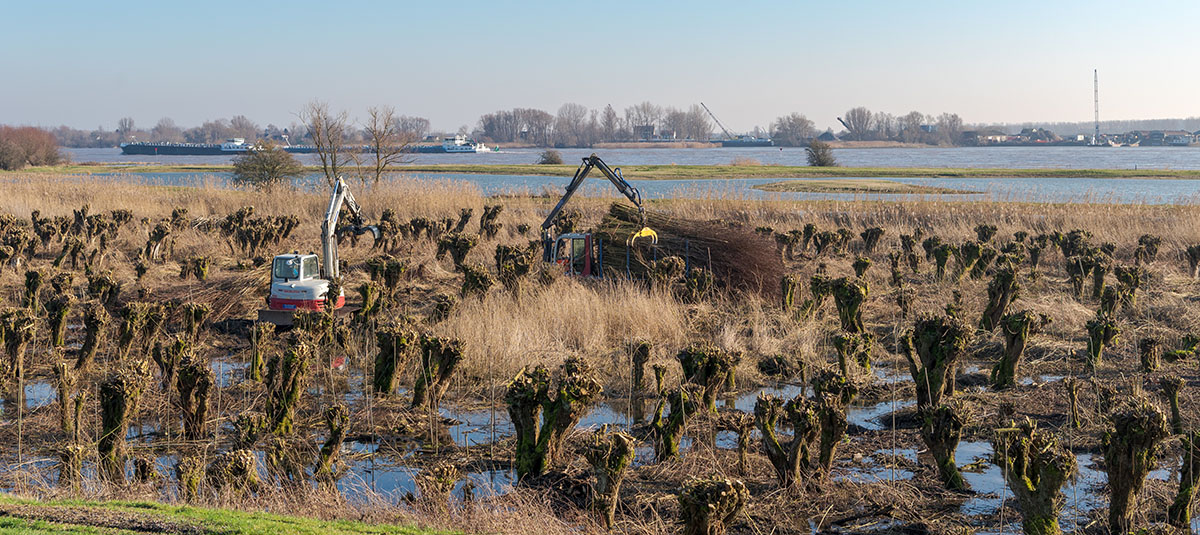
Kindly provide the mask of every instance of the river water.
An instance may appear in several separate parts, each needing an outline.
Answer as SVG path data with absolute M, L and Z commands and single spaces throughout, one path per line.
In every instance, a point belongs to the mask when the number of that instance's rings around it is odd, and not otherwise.
M 647 198 L 703 198 L 777 200 L 831 199 L 836 200 L 910 200 L 925 199 L 1014 202 L 1169 204 L 1200 204 L 1200 181 L 1171 179 L 1018 178 L 965 178 L 915 177 L 887 179 L 898 182 L 976 192 L 968 195 L 898 195 L 880 194 L 778 193 L 762 191 L 754 187 L 786 179 L 629 180 Z M 1200 169 L 1200 149 L 1171 147 L 1117 148 L 1059 147 L 1007 147 L 1003 148 L 845 149 L 837 151 L 838 159 L 847 166 L 883 167 L 1096 168 L 1153 168 Z M 747 149 L 627 149 L 603 151 L 603 157 L 612 165 L 669 164 L 726 164 L 736 157 L 753 158 L 764 164 L 803 165 L 803 150 L 794 149 L 751 148 Z M 404 176 L 421 180 L 458 180 L 476 184 L 484 194 L 561 192 L 570 176 L 483 175 L 448 173 L 409 173 Z M 74 161 L 123 162 L 150 162 L 168 164 L 229 164 L 230 156 L 122 156 L 118 149 L 69 149 Z M 414 155 L 419 163 L 525 164 L 535 161 L 538 151 L 530 148 L 495 153 Z M 208 176 L 224 182 L 231 173 L 139 173 L 132 169 L 129 174 L 154 183 L 187 184 Z M 590 195 L 616 195 L 604 180 L 593 180 L 582 193 Z M 565 160 L 586 156 L 587 150 L 563 150 Z M 99 174 L 92 177 L 120 176 Z
M 840 165 L 854 167 L 934 167 L 1013 168 L 1114 169 L 1200 169 L 1200 147 L 961 147 L 957 148 L 881 148 L 835 149 L 834 154 Z M 656 149 L 560 149 L 564 160 L 571 164 L 595 151 L 611 165 L 726 165 L 738 158 L 754 159 L 765 165 L 807 166 L 804 149 L 798 148 L 769 148 Z M 121 155 L 119 148 L 101 149 L 65 149 L 74 162 L 151 162 L 165 164 L 229 164 L 232 156 L 183 156 Z M 456 163 L 483 164 L 535 164 L 542 149 L 506 149 L 499 152 L 472 154 L 413 154 L 415 163 L 428 164 Z M 304 162 L 315 163 L 314 155 L 299 155 Z

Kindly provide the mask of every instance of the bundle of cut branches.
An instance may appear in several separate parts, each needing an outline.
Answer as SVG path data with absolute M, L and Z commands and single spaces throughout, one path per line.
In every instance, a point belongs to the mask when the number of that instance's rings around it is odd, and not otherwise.
M 774 297 L 779 290 L 779 281 L 785 271 L 781 259 L 770 240 L 748 228 L 721 221 L 699 221 L 646 212 L 646 225 L 658 233 L 658 246 L 650 245 L 650 238 L 639 238 L 631 247 L 627 245 L 627 239 L 642 227 L 636 208 L 615 202 L 594 233 L 602 239 L 604 273 L 625 276 L 627 257 L 629 275 L 636 278 L 645 278 L 655 260 L 670 256 L 677 256 L 684 259 L 689 268 L 699 267 L 711 270 L 718 285 L 725 288 L 759 293 L 767 297 Z

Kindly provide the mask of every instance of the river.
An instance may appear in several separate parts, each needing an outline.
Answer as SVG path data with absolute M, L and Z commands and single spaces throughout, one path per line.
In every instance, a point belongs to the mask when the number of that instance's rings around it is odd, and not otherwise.
M 1200 169 L 1200 147 L 1069 147 L 971 147 L 949 148 L 881 148 L 835 149 L 834 154 L 840 165 L 852 167 L 924 167 L 1110 169 Z M 754 159 L 765 165 L 807 166 L 804 150 L 799 148 L 755 148 L 649 149 L 560 149 L 565 162 L 572 163 L 595 151 L 611 165 L 726 165 L 738 158 Z M 229 164 L 232 156 L 184 156 L 122 155 L 119 148 L 101 149 L 66 149 L 72 160 L 78 162 L 151 162 L 163 164 Z M 484 164 L 535 164 L 542 149 L 506 149 L 499 152 L 472 154 L 413 154 L 414 163 L 429 164 L 453 163 Z M 299 155 L 307 163 L 315 163 L 314 155 Z
M 925 199 L 1016 202 L 1168 204 L 1200 204 L 1200 181 L 1181 179 L 1009 178 L 970 178 L 916 177 L 887 179 L 898 182 L 976 192 L 970 195 L 915 195 L 764 192 L 754 187 L 783 179 L 631 180 L 646 198 L 706 198 L 780 200 L 832 199 L 839 200 L 902 200 Z M 845 149 L 835 151 L 840 161 L 847 166 L 882 167 L 1095 168 L 1161 168 L 1200 169 L 1200 149 L 1164 147 L 1124 148 L 1055 147 L 1007 147 L 1003 148 Z M 803 165 L 803 150 L 759 148 L 755 149 L 622 149 L 601 152 L 610 165 L 669 164 L 727 164 L 735 157 L 753 158 L 765 164 Z M 449 173 L 407 173 L 407 177 L 423 180 L 458 180 L 476 184 L 484 194 L 560 192 L 570 176 L 485 175 Z M 122 156 L 118 149 L 70 149 L 73 161 L 126 162 L 151 162 L 169 164 L 229 164 L 230 156 Z M 477 163 L 506 164 L 534 162 L 539 151 L 530 148 L 496 153 L 415 155 L 418 163 Z M 154 183 L 187 184 L 205 176 L 227 181 L 231 173 L 140 173 L 133 170 L 128 174 Z M 616 195 L 604 180 L 594 180 L 583 190 L 586 195 Z M 590 151 L 571 149 L 561 151 L 566 161 L 585 156 Z M 842 177 L 844 180 L 876 177 Z M 123 176 L 99 174 L 93 177 Z

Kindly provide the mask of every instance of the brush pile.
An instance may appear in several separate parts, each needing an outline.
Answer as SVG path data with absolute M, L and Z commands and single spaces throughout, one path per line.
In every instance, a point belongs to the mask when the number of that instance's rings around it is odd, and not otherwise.
M 698 221 L 647 212 L 646 225 L 658 233 L 658 246 L 651 245 L 649 238 L 639 238 L 631 248 L 626 240 L 642 227 L 636 208 L 615 202 L 594 233 L 602 239 L 602 262 L 606 273 L 625 276 L 627 257 L 629 275 L 635 278 L 646 278 L 653 270 L 654 262 L 669 256 L 677 256 L 685 261 L 688 268 L 708 268 L 718 285 L 725 288 L 759 293 L 773 298 L 779 291 L 779 281 L 785 272 L 781 259 L 770 240 L 750 229 L 720 221 Z

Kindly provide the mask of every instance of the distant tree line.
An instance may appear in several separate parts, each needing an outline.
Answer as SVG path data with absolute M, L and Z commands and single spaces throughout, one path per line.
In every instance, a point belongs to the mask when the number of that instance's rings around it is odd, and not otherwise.
M 699 104 L 684 109 L 644 102 L 620 110 L 608 105 L 598 110 L 576 103 L 564 103 L 555 113 L 533 108 L 515 108 L 483 114 L 473 127 L 464 125 L 455 132 L 433 132 L 428 118 L 399 115 L 392 117 L 394 129 L 416 141 L 435 135 L 463 134 L 486 143 L 512 143 L 543 147 L 589 147 L 599 143 L 650 141 L 690 141 L 705 142 L 725 136 Z M 949 146 L 963 144 L 963 131 L 990 129 L 1015 132 L 1025 128 L 1041 128 L 1064 134 L 1091 133 L 1094 127 L 1092 122 L 1018 123 L 965 125 L 956 113 L 926 114 L 916 111 L 900 115 L 855 106 L 841 114 L 839 128 L 820 130 L 802 112 L 778 116 L 765 128 L 756 126 L 748 133 L 760 137 L 771 137 L 776 145 L 802 147 L 825 132 L 841 141 L 884 141 Z M 98 129 L 88 131 L 63 126 L 51 131 L 63 147 L 111 147 L 130 141 L 217 143 L 234 137 L 298 144 L 314 144 L 310 122 L 304 118 L 283 127 L 272 124 L 261 126 L 242 114 L 229 119 L 214 119 L 190 128 L 183 128 L 169 118 L 160 119 L 153 127 L 145 128 L 135 124 L 132 118 L 121 118 L 115 130 Z M 1138 130 L 1200 130 L 1200 116 L 1181 119 L 1103 121 L 1100 128 L 1105 132 L 1124 132 Z M 346 144 L 369 144 L 373 136 L 368 126 L 347 124 L 342 139 Z
M 945 113 L 935 116 L 915 111 L 899 116 L 884 112 L 874 112 L 864 107 L 857 107 L 846 111 L 840 118 L 846 130 L 839 136 L 845 141 L 888 141 L 908 143 L 920 143 L 932 145 L 957 145 L 962 141 L 963 121 L 956 113 Z
M 523 108 L 496 111 L 481 116 L 472 135 L 486 142 L 499 143 L 526 143 L 538 146 L 573 147 L 588 147 L 597 143 L 612 142 L 679 140 L 707 141 L 712 137 L 713 126 L 706 113 L 699 105 L 693 105 L 686 110 L 658 106 L 648 101 L 624 109 L 620 114 L 610 105 L 599 111 L 574 103 L 563 104 L 554 115 L 542 110 Z
M 220 119 L 205 121 L 201 125 L 189 128 L 180 127 L 170 117 L 164 117 L 149 129 L 139 127 L 131 117 L 119 119 L 116 130 L 107 130 L 101 127 L 90 131 L 63 126 L 50 130 L 61 146 L 77 148 L 95 148 L 114 147 L 126 142 L 141 141 L 187 143 L 220 143 L 232 138 L 243 138 L 249 142 L 267 140 L 279 143 L 312 144 L 308 124 L 294 122 L 284 128 L 271 123 L 263 127 L 243 115 L 237 115 L 230 119 Z M 412 138 L 420 139 L 430 134 L 430 122 L 426 118 L 393 114 L 394 128 L 410 134 Z M 367 127 L 347 127 L 345 142 L 350 143 L 367 143 L 372 137 Z

